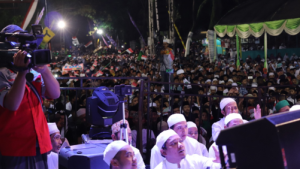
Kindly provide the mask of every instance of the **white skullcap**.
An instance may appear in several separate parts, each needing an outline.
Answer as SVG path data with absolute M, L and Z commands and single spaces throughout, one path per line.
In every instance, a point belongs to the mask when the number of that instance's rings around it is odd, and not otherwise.
M 232 87 L 233 86 L 237 87 L 238 86 L 237 83 L 232 83 Z
M 219 83 L 220 84 L 224 84 L 225 83 L 224 80 L 220 80 Z
M 183 69 L 179 69 L 176 73 L 177 73 L 177 75 L 183 74 L 184 72 L 184 70 Z
M 295 105 L 291 107 L 289 111 L 293 111 L 300 110 L 300 105 Z
M 269 87 L 269 90 L 271 90 L 275 91 L 275 87 Z
M 110 163 L 111 161 L 120 150 L 127 145 L 128 145 L 127 143 L 122 140 L 117 140 L 115 141 L 114 141 L 107 145 L 103 154 L 103 159 L 110 167 Z
M 251 87 L 258 87 L 258 84 L 257 83 L 253 83 L 252 82 Z
M 204 82 L 206 83 L 211 82 L 211 81 L 212 80 L 208 79 Z
M 215 78 L 219 78 L 219 75 L 214 75 Z
M 241 115 L 238 113 L 232 113 L 228 115 L 225 117 L 225 125 L 226 125 L 231 121 L 234 119 L 239 119 L 243 120 Z
M 290 69 L 294 69 L 295 67 L 294 66 L 290 66 Z
M 225 98 L 221 100 L 220 105 L 220 109 L 223 110 L 226 105 L 232 102 L 236 102 L 234 99 L 230 98 Z
M 280 59 L 282 58 L 278 58 L 278 61 L 282 60 Z
M 157 107 L 156 103 L 151 103 L 150 102 L 149 107 Z
M 187 120 L 185 119 L 184 115 L 180 114 L 173 114 L 170 116 L 169 117 L 167 121 L 169 128 L 177 123 L 182 122 Z
M 217 90 L 217 87 L 216 86 L 212 86 L 211 85 L 210 90 Z
M 57 127 L 56 123 L 47 123 L 48 125 L 49 133 L 50 135 L 57 132 L 60 132 Z
M 218 81 L 218 79 L 213 79 L 213 81 Z
M 160 149 L 162 149 L 163 146 L 168 139 L 172 136 L 178 135 L 174 130 L 168 129 L 170 130 L 166 130 L 160 133 L 157 137 L 156 142 L 156 146 Z
M 169 39 L 163 39 L 163 43 L 170 43 Z
M 269 76 L 273 76 L 274 74 L 275 73 L 271 72 L 270 71 Z
M 224 89 L 226 90 L 223 90 L 223 94 L 227 94 L 228 93 L 228 89 Z
M 197 128 L 196 124 L 194 122 L 190 121 L 187 122 L 187 127 L 190 128 L 194 127 Z
M 235 68 L 231 67 L 228 69 L 232 72 L 234 69 Z
M 233 80 L 231 79 L 229 79 L 228 82 L 232 82 L 233 84 Z
M 82 115 L 86 114 L 86 108 L 81 108 L 76 112 L 77 116 L 78 117 Z

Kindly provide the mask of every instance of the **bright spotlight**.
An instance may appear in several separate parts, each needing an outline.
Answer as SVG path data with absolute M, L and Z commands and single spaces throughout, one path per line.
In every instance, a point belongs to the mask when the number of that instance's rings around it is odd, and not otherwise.
M 102 29 L 98 29 L 97 32 L 97 34 L 101 34 L 99 35 L 103 34 L 103 30 Z
M 58 22 L 58 27 L 62 29 L 66 27 L 66 26 L 65 22 L 61 20 L 61 21 Z

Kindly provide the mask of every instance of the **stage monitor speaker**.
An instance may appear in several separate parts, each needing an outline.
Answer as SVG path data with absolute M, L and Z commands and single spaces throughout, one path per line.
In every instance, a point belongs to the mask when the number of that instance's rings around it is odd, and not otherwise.
M 88 144 L 81 144 L 68 147 L 61 149 L 59 155 L 59 169 L 109 169 L 109 167 L 103 160 L 103 153 L 105 149 L 108 144 L 96 143 L 91 144 L 87 143 Z
M 237 126 L 223 130 L 221 132 L 217 139 L 216 143 L 220 150 L 224 144 L 227 148 L 227 156 L 228 154 L 230 168 L 245 169 L 300 169 L 300 111 L 292 111 L 294 112 L 289 112 L 272 115 Z

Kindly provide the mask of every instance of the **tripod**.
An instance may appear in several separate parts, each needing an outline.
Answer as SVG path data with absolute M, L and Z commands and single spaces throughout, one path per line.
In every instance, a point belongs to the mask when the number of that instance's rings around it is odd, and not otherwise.
M 120 126 L 120 140 L 124 140 L 125 142 L 129 144 L 128 138 L 127 125 L 125 121 L 125 101 L 119 101 L 122 102 L 122 106 L 123 118 L 123 122 Z M 124 133 L 125 135 L 125 136 L 123 135 Z

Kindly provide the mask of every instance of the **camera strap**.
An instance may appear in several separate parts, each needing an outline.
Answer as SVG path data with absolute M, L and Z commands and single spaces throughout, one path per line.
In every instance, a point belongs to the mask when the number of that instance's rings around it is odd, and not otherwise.
M 32 83 L 27 80 L 26 79 L 26 83 L 34 93 L 37 97 L 42 107 L 42 102 L 40 97 L 36 89 Z

